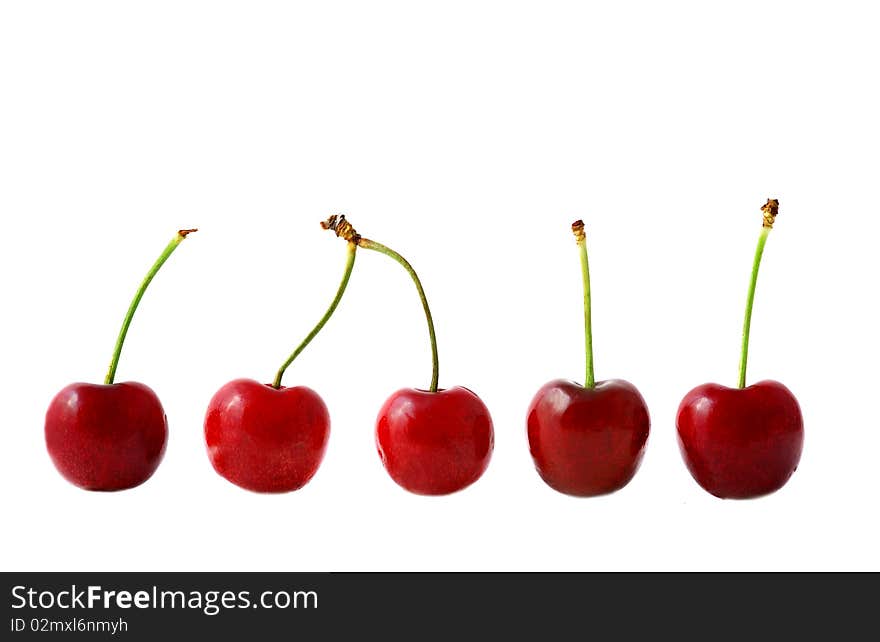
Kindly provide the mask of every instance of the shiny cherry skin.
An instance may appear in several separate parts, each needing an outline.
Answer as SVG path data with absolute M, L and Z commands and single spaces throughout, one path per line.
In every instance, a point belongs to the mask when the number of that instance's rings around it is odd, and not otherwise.
M 205 440 L 210 461 L 217 473 L 236 485 L 255 492 L 278 493 L 297 490 L 306 484 L 316 472 L 324 456 L 330 433 L 330 418 L 326 405 L 316 392 L 306 386 L 274 388 L 251 379 L 236 379 L 226 384 L 217 391 L 209 403 L 204 425 Z
M 46 413 L 45 438 L 48 452 L 55 466 L 65 479 L 82 489 L 100 491 L 118 491 L 138 486 L 151 477 L 163 458 L 167 440 L 167 418 L 155 391 L 137 381 L 106 385 L 75 383 L 67 386 L 53 398 Z
M 798 402 L 789 389 L 777 381 L 765 380 L 742 389 L 709 383 L 696 387 L 686 395 L 679 406 L 676 423 L 680 450 L 687 466 L 695 480 L 708 492 L 720 498 L 754 498 L 774 492 L 783 486 L 797 468 L 802 451 L 804 434 L 802 414 Z
M 433 392 L 415 389 L 400 389 L 385 402 L 378 416 L 376 430 L 376 442 L 379 455 L 388 473 L 397 484 L 411 492 L 423 495 L 445 495 L 461 490 L 479 479 L 488 466 L 494 446 L 493 424 L 488 410 L 477 395 L 462 386 Z
M 594 388 L 587 388 L 573 381 L 558 379 L 547 383 L 536 393 L 528 409 L 527 428 L 530 451 L 539 474 L 549 486 L 562 493 L 584 497 L 606 494 L 619 490 L 633 478 L 641 463 L 649 434 L 650 418 L 644 399 L 631 383 L 617 379 L 597 382 Z

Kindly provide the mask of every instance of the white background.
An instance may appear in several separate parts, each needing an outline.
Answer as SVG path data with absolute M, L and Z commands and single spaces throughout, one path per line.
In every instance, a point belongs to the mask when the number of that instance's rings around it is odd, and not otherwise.
M 4 2 L 0 7 L 0 212 L 3 220 L 0 473 L 2 512 L 0 568 L 11 570 L 338 570 L 880 569 L 876 463 L 880 437 L 876 408 L 878 199 L 878 22 L 866 3 L 711 2 L 447 2 Z M 408 276 L 385 256 L 360 251 L 348 293 L 330 324 L 286 374 L 286 385 L 307 384 L 324 396 L 333 420 L 326 460 L 309 485 L 294 494 L 263 496 L 238 489 L 212 472 L 202 441 L 203 412 L 212 393 L 229 379 L 245 376 L 267 380 L 322 313 L 333 295 L 344 265 L 344 243 L 317 225 L 335 211 L 347 213 L 360 232 L 405 254 L 421 275 L 438 325 L 442 386 L 465 385 L 480 394 L 494 416 L 497 449 L 485 476 L 464 492 L 438 499 L 410 495 L 389 480 L 373 447 L 373 421 L 384 399 L 400 386 L 426 387 L 431 365 L 421 308 Z M 705 493 L 690 477 L 678 453 L 673 422 L 678 402 L 691 387 L 709 380 L 735 385 L 743 302 L 764 199 L 778 196 L 782 211 L 767 246 L 755 304 L 749 381 L 775 377 L 790 387 L 802 404 L 807 436 L 800 468 L 780 493 L 754 501 L 721 501 Z M 612 496 L 581 500 L 554 493 L 536 476 L 523 427 L 530 396 L 549 378 L 583 378 L 581 295 L 577 251 L 568 226 L 576 217 L 586 220 L 593 281 L 596 377 L 624 377 L 640 387 L 652 414 L 652 430 L 643 466 L 630 485 Z M 132 325 L 117 375 L 155 388 L 171 422 L 167 455 L 154 477 L 138 489 L 114 494 L 81 492 L 58 476 L 45 452 L 42 421 L 50 398 L 69 381 L 101 381 L 125 307 L 150 263 L 179 227 L 202 228 L 181 246 L 152 284 Z

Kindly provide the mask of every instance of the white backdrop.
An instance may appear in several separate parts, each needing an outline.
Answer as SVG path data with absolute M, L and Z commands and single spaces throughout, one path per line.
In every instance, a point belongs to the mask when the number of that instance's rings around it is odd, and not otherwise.
M 879 569 L 876 460 L 880 439 L 876 410 L 878 175 L 877 21 L 866 3 L 741 2 L 726 9 L 697 2 L 321 2 L 4 2 L 0 7 L 0 208 L 3 220 L 0 475 L 0 568 L 7 570 L 364 570 Z M 380 254 L 360 251 L 348 293 L 326 329 L 285 375 L 286 385 L 307 384 L 322 395 L 332 414 L 331 438 L 323 465 L 305 489 L 287 495 L 263 496 L 240 490 L 213 473 L 201 440 L 204 409 L 213 392 L 232 377 L 270 378 L 328 305 L 344 266 L 344 243 L 318 227 L 320 219 L 344 212 L 362 233 L 403 253 L 421 275 L 437 322 L 442 386 L 465 385 L 483 397 L 495 421 L 496 450 L 485 476 L 462 493 L 437 499 L 410 495 L 391 482 L 374 450 L 372 425 L 383 400 L 400 386 L 426 387 L 431 372 L 427 336 L 416 292 L 404 271 Z M 767 245 L 755 302 L 749 380 L 779 378 L 798 396 L 805 418 L 805 446 L 800 468 L 782 491 L 757 501 L 721 501 L 705 493 L 690 477 L 677 450 L 674 421 L 677 404 L 690 387 L 708 381 L 736 385 L 742 306 L 766 197 L 779 197 L 782 211 Z M 592 272 L 596 378 L 623 377 L 640 387 L 652 414 L 652 430 L 642 468 L 626 489 L 599 499 L 571 499 L 546 487 L 533 468 L 525 436 L 525 411 L 534 392 L 549 378 L 584 376 L 578 253 L 568 226 L 576 217 L 586 220 Z M 157 390 L 169 417 L 170 435 L 165 461 L 145 486 L 115 494 L 87 493 L 58 476 L 44 450 L 43 417 L 51 396 L 70 381 L 102 379 L 124 310 L 148 266 L 180 227 L 199 227 L 166 264 L 145 296 L 123 352 L 117 380 L 140 380 Z

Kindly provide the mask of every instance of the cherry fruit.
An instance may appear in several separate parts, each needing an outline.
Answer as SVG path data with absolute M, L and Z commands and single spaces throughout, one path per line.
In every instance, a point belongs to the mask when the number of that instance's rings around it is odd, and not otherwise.
M 142 282 L 127 312 L 118 336 L 110 366 L 103 385 L 87 383 L 73 383 L 61 390 L 50 403 L 45 420 L 45 439 L 48 452 L 58 471 L 71 483 L 86 490 L 113 491 L 128 489 L 140 485 L 152 476 L 164 456 L 167 438 L 167 419 L 159 399 L 152 389 L 141 383 L 132 382 L 114 383 L 118 363 L 125 338 L 134 314 L 146 289 L 159 269 L 187 235 L 195 230 L 180 230 L 163 251 Z
M 593 496 L 611 493 L 625 486 L 634 476 L 644 455 L 650 427 L 649 413 L 643 398 L 635 386 L 624 380 L 595 381 L 593 363 L 589 269 L 583 221 L 576 221 L 572 226 L 580 250 L 584 290 L 586 369 L 585 385 L 562 379 L 553 380 L 540 388 L 532 400 L 527 413 L 527 432 L 530 450 L 538 473 L 549 486 L 560 492 L 576 496 Z
M 359 235 L 344 217 L 334 215 L 322 224 L 352 246 L 377 251 L 393 259 L 405 269 L 414 282 L 426 316 L 432 355 L 432 380 L 428 390 L 409 388 L 396 391 L 382 406 L 376 422 L 376 446 L 382 462 L 390 476 L 398 485 L 411 492 L 424 495 L 445 495 L 461 490 L 480 478 L 488 466 L 494 446 L 493 424 L 488 410 L 478 396 L 466 388 L 456 387 L 444 390 L 438 388 L 439 370 L 436 337 L 431 312 L 420 280 L 409 262 L 394 250 Z
M 449 494 L 468 486 L 477 480 L 487 468 L 493 448 L 493 434 L 492 421 L 486 406 L 472 391 L 461 386 L 434 392 L 410 388 L 398 390 L 383 405 L 378 415 L 376 429 L 376 444 L 382 462 L 392 479 L 402 487 L 416 494 L 431 495 Z
M 297 490 L 306 484 L 316 472 L 324 456 L 329 438 L 330 418 L 326 405 L 316 392 L 305 386 L 277 388 L 251 379 L 236 379 L 226 384 L 216 392 L 209 404 L 205 422 L 205 438 L 210 460 L 215 470 L 226 479 L 241 487 L 255 492 L 276 493 Z
M 305 386 L 286 388 L 280 384 L 285 371 L 321 330 L 337 308 L 349 281 L 355 263 L 356 245 L 349 244 L 344 273 L 336 294 L 328 309 L 313 329 L 280 367 L 272 384 L 262 384 L 252 379 L 236 379 L 222 386 L 209 402 L 204 423 L 204 437 L 209 458 L 216 472 L 232 483 L 253 492 L 277 493 L 294 491 L 302 487 L 314 476 L 324 457 L 330 433 L 330 417 L 326 405 L 316 392 Z
M 778 214 L 778 200 L 769 199 L 762 208 L 763 223 L 753 263 L 744 320 L 738 388 L 731 388 L 716 384 L 704 384 L 693 389 L 684 398 L 679 407 L 676 421 L 679 446 L 686 465 L 694 478 L 706 491 L 720 498 L 754 498 L 774 492 L 786 483 L 798 466 L 802 450 L 804 434 L 802 413 L 795 397 L 781 382 L 766 380 L 746 387 L 746 373 L 751 317 L 758 272 L 765 243 Z

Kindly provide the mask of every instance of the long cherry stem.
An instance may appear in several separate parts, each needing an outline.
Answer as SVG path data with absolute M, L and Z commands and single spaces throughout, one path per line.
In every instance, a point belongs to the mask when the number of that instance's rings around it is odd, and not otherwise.
M 278 370 L 272 385 L 276 389 L 280 388 L 282 378 L 286 370 L 290 365 L 322 329 L 334 312 L 339 304 L 346 289 L 354 266 L 357 247 L 355 243 L 349 241 L 346 263 L 344 273 L 336 294 L 329 307 L 316 325 Z
M 439 363 L 436 336 L 432 317 L 427 299 L 419 277 L 408 261 L 395 251 L 377 242 L 365 238 L 359 235 L 343 215 L 333 215 L 322 223 L 322 228 L 334 231 L 336 235 L 361 248 L 377 251 L 395 260 L 405 269 L 412 279 L 415 285 L 422 304 L 427 323 L 432 356 L 432 377 L 429 392 L 437 392 L 439 379 Z
M 580 252 L 584 298 L 585 355 L 586 359 L 586 369 L 585 388 L 595 388 L 593 355 L 591 313 L 591 296 L 589 266 L 585 232 L 583 221 L 579 220 L 572 224 L 572 230 L 575 236 Z
M 740 389 L 745 388 L 751 321 L 756 284 L 765 244 L 778 214 L 778 200 L 769 198 L 762 208 L 763 216 L 763 226 L 758 241 L 754 257 L 747 298 L 742 335 L 741 357 L 739 368 L 739 378 L 738 385 Z
M 108 371 L 104 381 L 105 384 L 113 384 L 121 352 L 127 333 L 135 312 L 150 282 L 165 262 L 187 235 L 198 230 L 192 229 L 185 229 L 179 231 L 168 244 L 148 272 L 138 289 L 128 309 L 117 339 Z
M 377 251 L 397 261 L 408 273 L 416 286 L 424 311 L 428 327 L 432 358 L 432 377 L 429 392 L 438 392 L 439 370 L 438 351 L 434 326 L 428 302 L 422 285 L 418 276 L 408 261 L 395 251 L 379 243 L 361 237 L 357 243 L 360 247 Z

